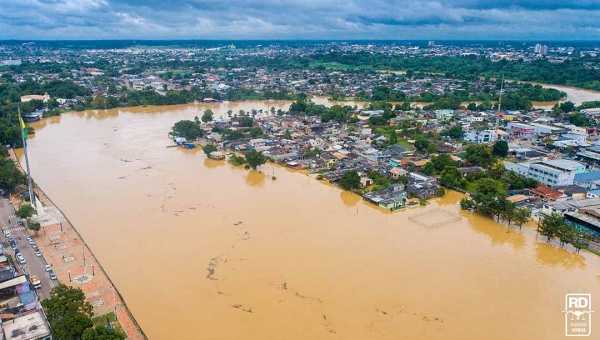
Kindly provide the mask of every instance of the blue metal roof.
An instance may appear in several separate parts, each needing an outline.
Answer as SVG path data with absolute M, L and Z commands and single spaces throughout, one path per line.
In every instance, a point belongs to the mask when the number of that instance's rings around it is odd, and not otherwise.
M 576 183 L 585 183 L 592 182 L 598 180 L 600 180 L 600 171 L 591 171 L 593 172 L 589 172 L 579 173 L 575 174 L 574 181 Z

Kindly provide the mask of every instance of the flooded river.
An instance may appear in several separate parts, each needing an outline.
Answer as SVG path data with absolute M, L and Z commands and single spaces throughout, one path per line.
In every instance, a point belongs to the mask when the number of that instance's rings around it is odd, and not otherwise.
M 131 310 L 150 340 L 244 339 L 562 339 L 564 335 L 564 297 L 566 293 L 592 293 L 594 309 L 600 309 L 600 257 L 586 253 L 575 254 L 536 240 L 532 226 L 520 232 L 495 223 L 490 219 L 460 211 L 457 204 L 462 196 L 455 191 L 423 208 L 413 208 L 405 212 L 384 213 L 353 194 L 320 183 L 304 174 L 265 164 L 258 173 L 207 159 L 201 151 L 166 148 L 170 126 L 181 119 L 192 119 L 207 107 L 225 117 L 227 110 L 287 108 L 288 102 L 264 102 L 136 108 L 71 113 L 32 124 L 37 133 L 29 142 L 32 173 L 36 181 L 73 222 L 121 292 Z M 460 215 L 460 220 L 429 228 L 412 220 L 433 220 Z M 414 216 L 428 210 L 426 216 Z

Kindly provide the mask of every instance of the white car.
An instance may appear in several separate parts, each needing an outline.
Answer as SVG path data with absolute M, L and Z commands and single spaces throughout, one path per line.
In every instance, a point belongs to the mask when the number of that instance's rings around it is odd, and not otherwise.
M 7 238 L 11 236 L 11 233 L 9 231 L 5 231 L 5 237 L 7 237 Z
M 52 271 L 52 269 L 50 265 L 45 265 L 45 270 L 48 272 Z
M 35 252 L 35 253 L 37 257 L 41 257 L 42 255 L 42 254 L 39 250 Z
M 21 257 L 20 259 L 19 257 L 19 262 L 22 264 L 26 264 L 26 262 L 25 258 Z

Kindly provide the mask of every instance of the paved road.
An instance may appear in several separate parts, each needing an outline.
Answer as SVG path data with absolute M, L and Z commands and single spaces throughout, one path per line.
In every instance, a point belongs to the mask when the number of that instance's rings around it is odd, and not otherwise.
M 5 248 L 5 252 L 11 255 L 14 260 L 19 272 L 31 275 L 37 275 L 40 279 L 41 283 L 41 287 L 38 291 L 38 295 L 41 300 L 49 297 L 51 288 L 57 285 L 57 281 L 50 280 L 49 275 L 45 270 L 46 260 L 42 257 L 37 257 L 33 248 L 27 241 L 26 236 L 29 235 L 25 227 L 17 224 L 17 219 L 15 216 L 15 209 L 8 199 L 0 198 L 0 225 L 3 230 L 8 230 L 15 241 L 19 250 L 26 260 L 27 264 L 19 264 L 10 245 L 4 236 L 0 236 Z M 37 236 L 32 236 L 35 242 Z M 8 223 L 10 219 L 10 224 Z

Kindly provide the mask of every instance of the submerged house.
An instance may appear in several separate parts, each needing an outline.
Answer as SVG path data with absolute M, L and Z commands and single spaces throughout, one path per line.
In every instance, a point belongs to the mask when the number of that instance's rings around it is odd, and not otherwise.
M 389 187 L 381 191 L 373 192 L 364 195 L 363 199 L 373 204 L 375 204 L 385 209 L 389 209 L 396 210 L 404 207 L 407 199 L 406 193 L 404 185 L 400 184 L 396 184 Z
M 214 151 L 209 153 L 208 157 L 215 160 L 223 160 L 225 159 L 225 155 L 222 152 L 218 151 Z
M 438 188 L 436 179 L 432 178 L 419 174 L 413 173 L 409 173 L 408 178 L 407 191 L 412 193 L 418 197 L 422 199 L 428 199 L 434 196 Z

